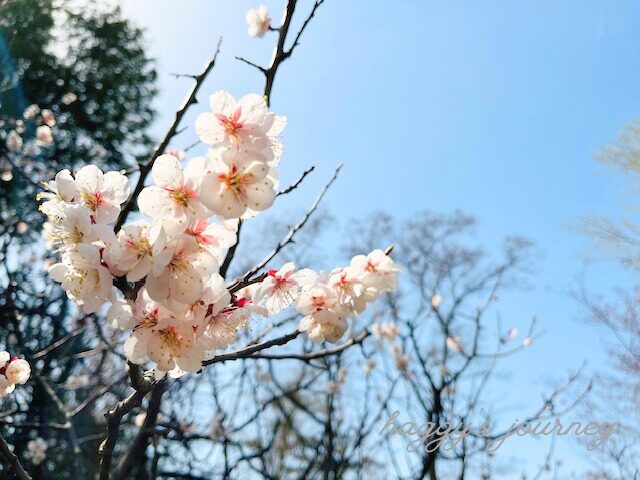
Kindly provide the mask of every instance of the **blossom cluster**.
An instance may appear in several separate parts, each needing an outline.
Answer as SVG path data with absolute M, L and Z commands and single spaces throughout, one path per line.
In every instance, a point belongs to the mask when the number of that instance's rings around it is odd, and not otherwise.
M 390 257 L 380 250 L 354 257 L 349 266 L 324 274 L 305 269 L 296 271 L 292 263 L 268 272 L 261 280 L 231 293 L 219 273 L 224 251 L 236 243 L 238 222 L 270 207 L 276 198 L 278 185 L 276 169 L 283 151 L 280 135 L 286 124 L 286 118 L 269 112 L 263 97 L 251 93 L 236 101 L 229 93 L 221 91 L 210 96 L 211 112 L 201 114 L 196 121 L 196 131 L 201 141 L 209 146 L 206 156 L 191 158 L 183 167 L 177 154 L 163 154 L 156 159 L 151 170 L 154 183 L 142 189 L 137 199 L 139 210 L 145 216 L 113 232 L 123 204 L 131 194 L 127 178 L 119 172 L 103 172 L 93 164 L 83 167 L 74 174 L 67 170 L 60 171 L 39 196 L 43 202 L 39 209 L 49 218 L 43 229 L 48 245 L 60 254 L 60 261 L 49 267 L 49 273 L 85 313 L 93 313 L 110 303 L 106 316 L 111 325 L 132 332 L 123 347 L 129 361 L 140 365 L 152 360 L 159 375 L 169 372 L 175 376 L 199 370 L 204 360 L 215 351 L 228 347 L 253 315 L 270 316 L 293 304 L 303 316 L 298 329 L 306 332 L 311 340 L 335 342 L 345 333 L 349 316 L 359 313 L 382 292 L 395 290 L 397 269 Z
M 16 384 L 25 384 L 29 378 L 31 373 L 31 369 L 29 363 L 25 360 L 15 357 L 11 357 L 7 351 L 0 351 L 0 398 L 13 392 Z
M 40 465 L 45 461 L 47 457 L 46 452 L 47 454 L 48 445 L 44 439 L 40 437 L 35 438 L 37 439 L 31 440 L 27 443 L 27 455 L 31 460 L 34 465 Z

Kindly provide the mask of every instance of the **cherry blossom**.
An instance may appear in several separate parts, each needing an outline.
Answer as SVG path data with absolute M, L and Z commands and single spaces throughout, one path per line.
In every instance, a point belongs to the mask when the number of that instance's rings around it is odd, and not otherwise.
M 286 118 L 269 112 L 264 98 L 256 94 L 249 94 L 236 101 L 228 92 L 219 91 L 210 96 L 210 105 L 212 112 L 203 113 L 196 119 L 196 129 L 201 141 L 214 147 L 232 147 L 236 150 L 249 151 L 261 153 L 266 161 L 276 161 L 282 153 L 282 147 L 277 137 L 282 133 L 286 124 Z
M 239 153 L 232 150 L 218 151 L 216 157 L 212 159 L 211 170 L 204 177 L 201 184 L 201 197 L 204 204 L 218 215 L 224 219 L 239 218 L 246 214 L 250 215 L 255 211 L 261 211 L 270 207 L 273 203 L 277 194 L 276 189 L 275 172 L 260 160 L 260 155 L 252 152 Z
M 356 271 L 352 268 L 349 267 L 345 268 L 338 268 L 331 272 L 328 281 L 328 285 L 338 293 L 338 302 L 344 311 L 350 314 L 362 313 L 366 309 L 367 300 L 365 294 L 365 287 L 362 281 L 356 275 Z
M 50 145 L 53 141 L 53 135 L 51 129 L 48 125 L 42 125 L 37 127 L 36 132 L 36 141 L 39 146 L 45 147 Z
M 437 293 L 433 295 L 431 299 L 431 304 L 434 309 L 440 308 L 439 307 L 443 298 L 438 294 Z
M 198 190 L 205 171 L 206 159 L 202 157 L 196 157 L 191 160 L 183 171 L 177 158 L 173 155 L 165 154 L 157 158 L 152 169 L 155 185 L 143 189 L 138 198 L 138 205 L 141 212 L 155 219 L 161 220 L 168 236 L 171 237 L 184 231 L 192 220 L 207 218 L 212 214 L 202 203 Z
M 187 228 L 186 233 L 194 237 L 200 246 L 209 250 L 215 256 L 219 263 L 223 262 L 222 254 L 222 250 L 233 246 L 237 241 L 237 223 L 234 228 L 228 221 L 222 224 L 212 222 L 207 219 L 199 219 L 194 222 L 193 225 Z
M 15 130 L 11 130 L 7 136 L 6 140 L 6 144 L 9 151 L 13 152 L 17 152 L 21 150 L 23 146 L 23 142 L 22 138 Z
M 246 15 L 246 21 L 248 25 L 248 32 L 251 37 L 262 37 L 270 28 L 270 24 L 272 19 L 265 5 L 261 5 L 258 9 L 250 9 Z
M 372 325 L 371 330 L 373 334 L 377 339 L 382 340 L 394 341 L 396 337 L 399 333 L 399 328 L 397 324 L 389 322 L 384 322 L 382 323 L 376 323 Z
M 42 120 L 46 126 L 51 127 L 55 126 L 56 122 L 55 117 L 51 109 L 43 109 L 41 113 Z
M 295 265 L 291 262 L 284 264 L 279 270 L 269 270 L 265 279 L 260 283 L 255 295 L 255 302 L 260 304 L 263 300 L 270 315 L 275 314 L 287 307 L 296 301 L 303 286 L 313 283 L 317 277 L 317 274 L 311 270 L 306 269 L 295 271 Z
M 27 444 L 28 457 L 29 457 L 34 465 L 39 465 L 46 460 L 46 454 L 48 446 L 45 440 L 39 437 L 34 440 L 30 440 Z
M 383 292 L 396 289 L 399 267 L 381 250 L 353 257 L 349 266 L 336 268 L 328 273 L 296 268 L 290 261 L 277 270 L 269 270 L 232 289 L 218 271 L 225 250 L 236 245 L 240 221 L 270 207 L 277 196 L 278 179 L 275 167 L 284 149 L 279 139 L 287 119 L 269 112 L 264 98 L 253 93 L 237 100 L 223 90 L 210 96 L 211 112 L 200 115 L 195 123 L 199 138 L 210 146 L 206 157 L 194 157 L 182 168 L 183 151 L 169 151 L 155 159 L 151 172 L 154 183 L 144 188 L 136 199 L 143 218 L 122 226 L 116 235 L 113 229 L 125 201 L 129 198 L 130 188 L 126 176 L 114 171 L 104 173 L 94 165 L 83 166 L 73 177 L 69 170 L 61 170 L 37 197 L 44 202 L 39 208 L 49 219 L 43 229 L 49 247 L 58 251 L 61 260 L 48 268 L 50 274 L 85 313 L 93 313 L 107 303 L 106 320 L 114 328 L 131 332 L 123 347 L 128 360 L 135 364 L 153 363 L 156 378 L 201 370 L 203 360 L 237 341 L 239 332 L 248 327 L 251 320 L 276 314 L 293 305 L 302 317 L 297 327 L 314 342 L 337 342 L 349 327 L 349 318 L 360 313 Z M 29 378 L 28 362 L 0 354 L 0 396 L 8 393 Z M 50 127 L 56 123 L 52 112 L 42 111 L 44 124 L 38 127 L 38 142 L 42 145 L 52 142 Z M 385 323 L 372 325 L 373 335 L 393 341 L 399 332 L 395 324 Z M 339 371 L 336 388 L 344 383 L 346 371 Z M 269 25 L 267 10 L 256 13 Z M 403 355 L 398 352 L 396 362 L 402 369 Z
M 53 181 L 45 182 L 43 185 L 47 188 L 48 192 L 42 192 L 37 195 L 37 200 L 45 199 L 48 201 L 55 200 L 68 203 L 72 202 L 79 192 L 77 185 L 69 170 L 65 169 L 56 174 Z
M 112 277 L 108 269 L 102 264 L 100 251 L 97 246 L 81 243 L 63 253 L 61 261 L 49 267 L 49 274 L 54 281 L 61 283 L 68 296 L 73 299 L 81 306 L 84 313 L 93 313 L 107 300 L 111 292 L 112 282 Z
M 242 289 L 234 294 L 230 295 L 230 303 L 228 297 L 224 297 L 218 302 L 210 306 L 212 310 L 212 314 L 206 318 L 206 324 L 204 333 L 207 350 L 220 349 L 225 348 L 236 339 L 239 329 L 246 328 L 251 317 L 255 315 L 268 316 L 268 311 L 263 307 L 257 304 L 254 300 L 255 289 L 250 286 Z M 223 305 L 226 300 L 229 305 L 219 311 L 219 307 Z
M 23 113 L 23 117 L 26 119 L 32 119 L 36 117 L 40 112 L 40 107 L 36 104 L 32 104 L 27 107 Z
M 203 341 L 208 351 L 211 351 L 225 348 L 230 344 L 236 341 L 239 330 L 245 326 L 248 318 L 244 309 L 234 306 L 223 309 L 207 317 L 203 337 Z
M 18 357 L 13 357 L 6 351 L 0 351 L 0 398 L 14 392 L 16 384 L 25 384 L 29 378 L 31 373 L 31 369 L 28 362 Z
M 166 243 L 166 233 L 160 224 L 150 225 L 145 220 L 139 220 L 123 227 L 117 235 L 118 242 L 110 254 L 113 258 L 113 265 L 118 269 L 126 273 L 127 281 L 135 282 L 143 278 L 155 267 L 157 271 L 165 267 L 170 260 L 170 249 L 165 249 Z
M 446 340 L 447 347 L 456 352 L 456 353 L 460 353 L 462 352 L 462 348 L 459 337 L 455 336 L 448 336 Z
M 115 222 L 120 212 L 120 205 L 125 202 L 128 197 L 130 192 L 130 188 L 126 177 L 118 172 L 112 171 L 105 174 L 97 167 L 93 165 L 87 165 L 79 170 L 75 176 L 75 185 L 77 186 L 79 197 L 75 200 L 82 203 L 91 211 L 93 221 L 98 224 L 106 224 Z
M 199 298 L 204 288 L 204 278 L 215 271 L 218 265 L 215 257 L 206 249 L 201 247 L 192 236 L 182 234 L 176 240 L 166 247 L 169 260 L 163 268 L 155 268 L 147 277 L 146 284 L 150 297 L 157 301 L 162 302 L 169 300 L 184 304 L 191 304 Z
M 110 297 L 111 305 L 107 312 L 106 317 L 108 322 L 113 328 L 125 330 L 133 328 L 136 324 L 132 302 L 120 297 L 118 289 L 114 288 L 113 289 Z
M 19 359 L 12 359 L 10 363 L 6 366 L 5 375 L 9 382 L 15 384 L 25 384 L 29 378 L 31 373 L 31 369 L 29 364 L 26 360 L 17 358 Z
M 77 100 L 77 95 L 72 92 L 69 92 L 64 94 L 61 98 L 61 102 L 65 105 L 69 105 Z
M 370 287 L 380 291 L 394 291 L 397 287 L 397 273 L 401 270 L 395 266 L 393 260 L 381 250 L 377 249 L 366 255 L 356 255 L 351 261 L 351 267 L 355 270 L 362 280 L 366 287 Z
M 201 367 L 205 352 L 204 344 L 198 340 L 196 335 L 198 328 L 191 323 L 177 318 L 168 310 L 152 300 L 145 290 L 141 290 L 136 301 L 135 311 L 138 322 L 134 328 L 133 333 L 126 341 L 124 347 L 126 356 L 132 363 L 141 364 L 150 360 L 154 362 L 160 372 L 170 372 L 174 376 L 179 376 L 184 372 L 197 372 Z
M 298 329 L 306 333 L 313 342 L 320 343 L 324 341 L 335 342 L 343 335 L 347 327 L 346 319 L 334 311 L 337 304 L 337 298 L 336 293 L 327 286 L 323 284 L 318 283 L 307 289 L 301 294 L 296 306 L 299 313 L 306 315 L 301 319 Z

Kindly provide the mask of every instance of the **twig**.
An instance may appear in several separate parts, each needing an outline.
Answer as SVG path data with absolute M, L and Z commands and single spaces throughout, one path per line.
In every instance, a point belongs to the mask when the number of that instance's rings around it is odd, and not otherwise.
M 297 231 L 301 229 L 307 222 L 311 216 L 317 209 L 321 201 L 326 193 L 337 178 L 339 173 L 343 166 L 341 162 L 336 168 L 333 176 L 318 195 L 311 207 L 300 221 L 290 229 L 286 236 L 281 240 L 271 253 L 270 253 L 258 264 L 244 274 L 240 283 L 246 282 L 256 273 L 266 266 L 287 244 L 291 243 Z
M 295 49 L 299 44 L 300 38 L 318 9 L 325 0 L 316 0 L 311 11 L 298 32 L 291 47 L 287 50 L 285 47 L 286 40 L 297 3 L 297 0 L 289 0 L 286 6 L 281 26 L 276 28 L 270 27 L 270 31 L 278 31 L 278 40 L 269 68 L 262 67 L 242 57 L 235 57 L 240 61 L 258 70 L 264 74 L 265 78 L 265 83 L 264 94 L 266 98 L 267 105 L 270 106 L 271 93 L 277 71 L 281 63 L 290 57 Z
M 306 177 L 308 175 L 315 170 L 315 166 L 313 165 L 308 168 L 308 169 L 304 171 L 300 178 L 295 182 L 285 189 L 277 193 L 278 197 L 279 196 L 287 194 L 296 189 L 302 182 Z
M 111 467 L 113 458 L 113 451 L 117 442 L 122 418 L 134 408 L 140 406 L 147 393 L 152 389 L 154 384 L 151 379 L 143 376 L 140 366 L 129 364 L 131 383 L 135 391 L 109 411 L 105 415 L 107 422 L 107 436 L 101 444 L 99 448 L 100 462 L 100 480 L 109 480 Z
M 125 480 L 135 462 L 140 460 L 144 455 L 147 445 L 149 434 L 155 426 L 160 410 L 162 397 L 166 388 L 166 381 L 161 381 L 153 387 L 145 419 L 142 426 L 130 446 L 126 455 L 119 464 L 118 469 L 114 476 L 114 480 Z
M 224 354 L 216 355 L 211 359 L 203 362 L 203 366 L 211 365 L 211 364 L 250 357 L 255 353 L 270 348 L 274 346 L 283 345 L 297 338 L 302 333 L 298 330 L 280 337 L 234 351 Z
M 360 344 L 368 337 L 370 336 L 370 332 L 366 330 L 356 336 L 349 338 L 347 341 L 335 347 L 329 349 L 325 349 L 317 352 L 305 354 L 259 354 L 251 355 L 251 358 L 256 358 L 272 360 L 289 359 L 302 360 L 300 361 L 309 362 L 314 359 L 322 358 L 340 353 L 352 346 Z
M 3 461 L 8 468 L 13 471 L 19 480 L 32 480 L 32 477 L 26 472 L 24 468 L 21 464 L 18 458 L 11 450 L 5 439 L 0 435 L 0 456 L 2 457 Z
M 156 159 L 163 154 L 173 137 L 178 133 L 178 129 L 180 122 L 191 105 L 197 103 L 196 96 L 200 88 L 207 76 L 214 66 L 219 52 L 222 39 L 220 39 L 218 43 L 216 51 L 212 59 L 200 74 L 194 76 L 195 83 L 183 103 L 177 111 L 174 120 L 172 124 L 166 133 L 162 141 L 155 150 L 153 155 L 147 163 L 140 166 L 140 175 L 136 185 L 131 195 L 123 207 L 114 228 L 116 232 L 121 228 L 132 209 L 140 193 L 144 187 L 144 183 L 153 166 Z

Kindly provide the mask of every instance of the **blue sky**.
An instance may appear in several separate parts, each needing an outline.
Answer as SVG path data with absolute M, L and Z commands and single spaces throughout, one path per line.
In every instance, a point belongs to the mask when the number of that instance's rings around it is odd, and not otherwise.
M 591 159 L 598 150 L 614 139 L 625 124 L 640 116 L 640 28 L 640 3 L 632 1 L 522 1 L 326 0 L 293 57 L 280 68 L 272 97 L 273 110 L 290 118 L 284 137 L 286 152 L 279 170 L 284 185 L 312 163 L 319 168 L 295 197 L 296 204 L 308 205 L 339 162 L 347 164 L 325 202 L 330 211 L 342 221 L 382 209 L 406 219 L 422 208 L 446 213 L 457 208 L 480 219 L 479 240 L 491 250 L 507 235 L 520 234 L 535 240 L 541 253 L 531 290 L 505 296 L 500 309 L 503 323 L 524 328 L 535 313 L 545 334 L 536 345 L 510 362 L 510 402 L 515 416 L 538 398 L 546 378 L 562 376 L 588 359 L 590 368 L 604 367 L 604 344 L 598 330 L 581 323 L 582 309 L 567 293 L 582 271 L 591 290 L 607 294 L 614 286 L 628 286 L 632 279 L 612 263 L 602 261 L 587 239 L 568 228 L 586 214 L 621 216 L 634 199 L 629 183 L 611 174 Z M 124 13 L 148 29 L 147 38 L 151 53 L 158 59 L 161 93 L 157 103 L 160 116 L 154 130 L 160 137 L 189 86 L 189 80 L 173 78 L 169 73 L 196 73 L 209 59 L 220 36 L 224 37 L 220 62 L 203 88 L 202 109 L 206 109 L 206 93 L 223 88 L 238 96 L 264 88 L 261 74 L 233 59 L 236 54 L 267 65 L 276 37 L 248 38 L 243 14 L 259 2 L 208 0 L 173 2 L 165 0 L 124 0 Z M 560 455 L 577 465 L 582 453 L 563 439 L 557 448 Z M 192 128 L 177 138 L 174 147 L 184 147 L 196 139 Z M 266 1 L 277 22 L 284 2 Z M 312 2 L 299 0 L 298 24 Z M 190 126 L 200 109 L 195 108 L 184 124 Z

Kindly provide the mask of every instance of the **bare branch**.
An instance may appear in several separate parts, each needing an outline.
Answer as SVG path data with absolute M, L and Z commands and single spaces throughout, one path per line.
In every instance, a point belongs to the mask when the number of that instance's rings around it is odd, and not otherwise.
M 177 133 L 180 122 L 191 105 L 197 103 L 196 96 L 204 81 L 215 65 L 220 48 L 222 38 L 218 43 L 216 51 L 212 59 L 205 67 L 202 72 L 194 77 L 195 82 L 183 103 L 177 111 L 173 122 L 161 142 L 155 150 L 153 155 L 149 161 L 145 164 L 140 166 L 140 174 L 136 185 L 132 193 L 122 209 L 114 228 L 115 233 L 121 228 L 132 209 L 140 193 L 144 187 L 144 183 L 153 166 L 156 159 L 164 153 L 170 142 Z
M 24 468 L 21 464 L 18 458 L 11 450 L 5 439 L 0 435 L 0 455 L 2 458 L 3 462 L 9 469 L 13 471 L 19 480 L 32 480 L 32 477 L 26 472 Z

